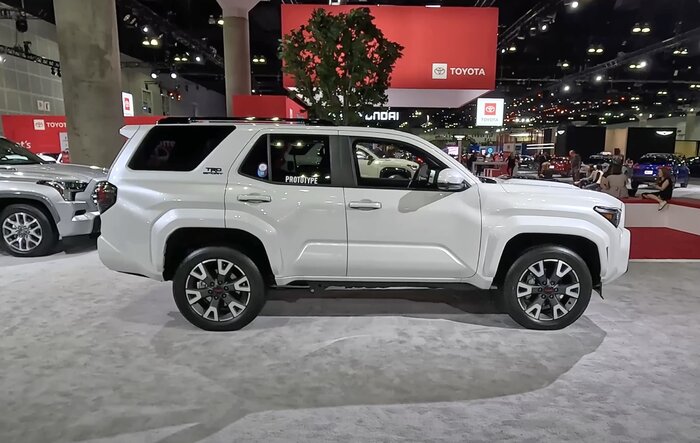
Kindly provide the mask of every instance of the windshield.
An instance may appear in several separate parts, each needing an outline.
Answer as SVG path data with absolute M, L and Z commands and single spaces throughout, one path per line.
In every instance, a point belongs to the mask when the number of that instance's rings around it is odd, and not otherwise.
M 3 138 L 0 138 L 0 165 L 20 165 L 39 164 L 44 163 L 41 158 L 15 143 Z
M 671 162 L 672 158 L 668 156 L 654 155 L 643 155 L 638 163 L 642 163 L 656 165 L 666 164 Z

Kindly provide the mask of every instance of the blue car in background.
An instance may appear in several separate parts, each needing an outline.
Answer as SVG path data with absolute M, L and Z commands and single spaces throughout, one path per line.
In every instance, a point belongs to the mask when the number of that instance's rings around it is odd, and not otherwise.
M 632 179 L 632 187 L 635 192 L 641 183 L 651 183 L 657 181 L 659 174 L 659 168 L 664 167 L 668 167 L 671 171 L 674 185 L 679 185 L 684 188 L 688 186 L 690 176 L 690 172 L 685 160 L 675 154 L 665 153 L 649 153 L 644 155 L 640 158 L 639 162 L 634 165 Z

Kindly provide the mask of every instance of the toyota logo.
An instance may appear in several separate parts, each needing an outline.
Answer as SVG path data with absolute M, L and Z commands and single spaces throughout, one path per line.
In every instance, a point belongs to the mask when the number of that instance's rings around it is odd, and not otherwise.
M 486 106 L 485 111 L 488 113 L 495 113 L 496 111 L 496 110 L 495 106 L 489 105 L 490 106 Z
M 444 67 L 439 66 L 435 68 L 434 71 L 435 74 L 441 76 L 445 74 L 446 70 Z

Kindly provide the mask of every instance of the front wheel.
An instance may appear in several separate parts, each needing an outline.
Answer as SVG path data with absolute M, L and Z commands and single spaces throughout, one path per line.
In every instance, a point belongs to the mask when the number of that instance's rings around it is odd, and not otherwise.
M 212 331 L 232 331 L 241 329 L 255 319 L 265 304 L 266 289 L 262 275 L 255 264 L 249 257 L 234 249 L 223 247 L 205 247 L 190 254 L 176 270 L 173 281 L 173 293 L 176 304 L 182 315 L 194 325 L 202 329 Z
M 517 323 L 529 329 L 546 330 L 562 329 L 573 323 L 582 315 L 590 301 L 592 290 L 592 278 L 588 266 L 579 255 L 566 248 L 558 246 L 543 246 L 528 250 L 511 266 L 504 281 L 502 298 L 508 313 Z
M 58 238 L 52 222 L 39 208 L 26 204 L 14 204 L 6 207 L 0 214 L 1 245 L 11 254 L 18 257 L 34 257 L 47 255 L 53 252 Z

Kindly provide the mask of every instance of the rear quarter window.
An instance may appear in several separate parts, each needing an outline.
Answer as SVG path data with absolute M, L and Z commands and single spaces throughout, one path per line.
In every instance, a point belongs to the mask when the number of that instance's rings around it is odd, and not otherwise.
M 128 167 L 135 170 L 172 171 L 191 171 L 198 167 L 204 160 L 235 128 L 234 126 L 203 126 L 187 125 L 179 126 L 163 125 L 152 128 L 137 149 L 130 161 Z

